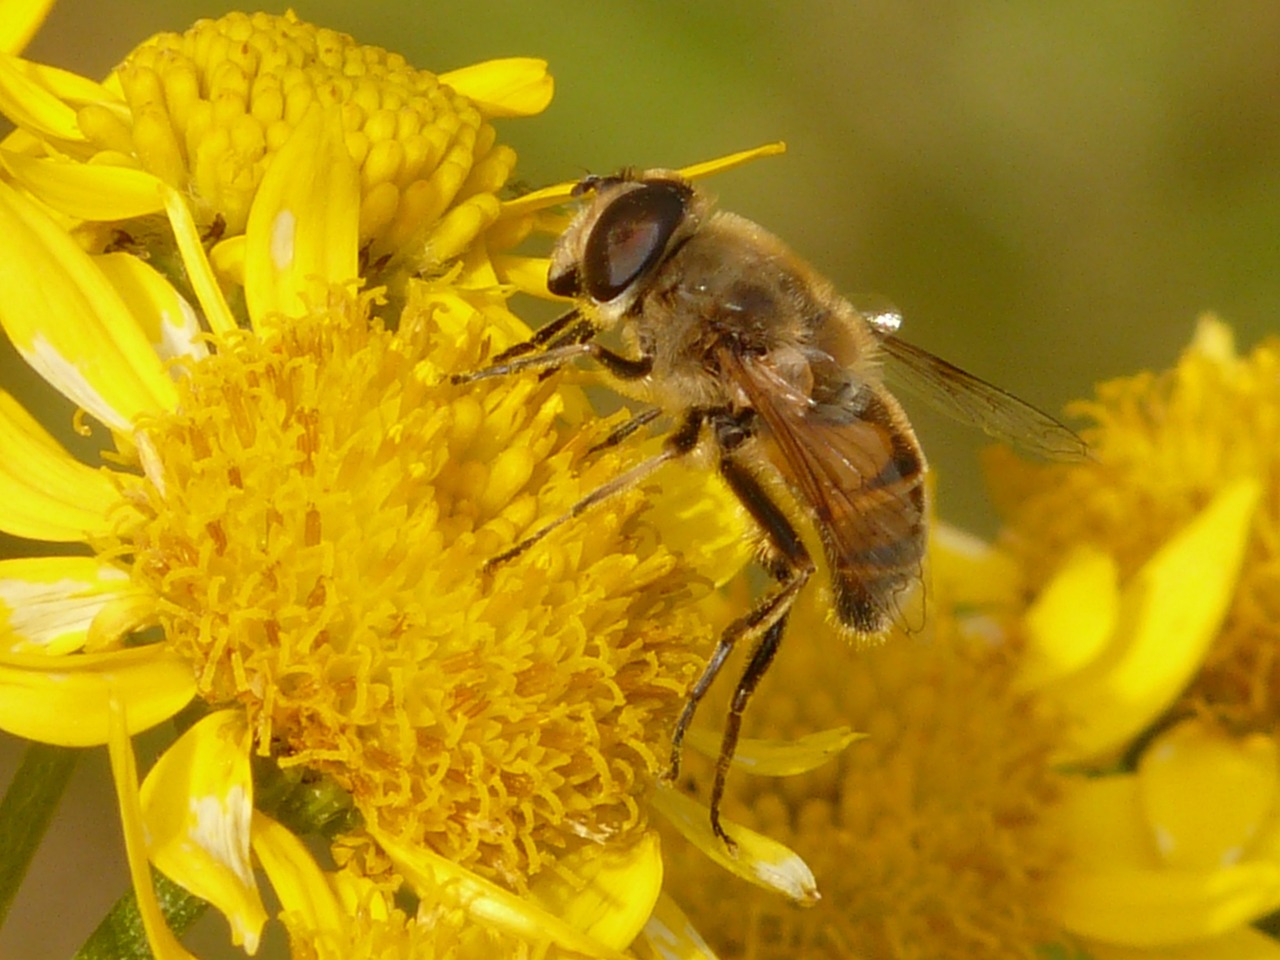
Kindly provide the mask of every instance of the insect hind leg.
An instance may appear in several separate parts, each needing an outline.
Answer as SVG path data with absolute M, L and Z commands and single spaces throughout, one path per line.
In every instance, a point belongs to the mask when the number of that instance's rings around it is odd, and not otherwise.
M 732 850 L 737 846 L 721 827 L 719 808 L 728 772 L 738 741 L 742 715 L 752 693 L 769 667 L 780 644 L 790 607 L 815 571 L 814 563 L 793 525 L 752 474 L 726 450 L 720 461 L 720 474 L 765 533 L 776 554 L 768 566 L 780 586 L 757 603 L 748 614 L 729 625 L 720 638 L 706 667 L 691 689 L 673 734 L 671 762 L 666 779 L 673 780 L 678 776 L 684 737 L 699 705 L 737 642 L 745 636 L 761 636 L 735 689 L 721 742 L 710 806 L 711 830 Z

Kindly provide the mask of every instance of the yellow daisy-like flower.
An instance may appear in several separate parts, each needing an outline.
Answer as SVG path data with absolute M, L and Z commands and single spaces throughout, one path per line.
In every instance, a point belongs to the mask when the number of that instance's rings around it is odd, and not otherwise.
M 513 150 L 497 142 L 490 119 L 539 113 L 550 100 L 553 86 L 544 62 L 526 58 L 493 61 L 438 76 L 409 66 L 402 57 L 286 15 L 234 13 L 198 23 L 183 34 L 161 33 L 138 48 L 101 84 L 38 64 L 0 61 L 0 106 L 21 129 L 0 148 L 0 163 L 9 176 L 62 215 L 91 252 L 117 248 L 142 254 L 180 282 L 193 245 L 207 246 L 220 283 L 233 292 L 243 286 L 252 313 L 262 319 L 273 309 L 297 312 L 297 285 L 328 268 L 362 276 L 399 285 L 409 273 L 441 273 L 466 253 L 483 254 L 475 240 L 500 214 L 499 193 L 516 161 Z M 304 258 L 294 239 L 304 228 L 258 197 L 261 190 L 295 202 L 307 193 L 328 192 L 333 224 L 356 218 L 356 246 L 340 231 L 328 239 L 311 226 Z M 332 165 L 302 164 L 321 127 L 342 162 Z M 251 229 L 253 217 L 270 218 L 271 230 Z M 175 257 L 175 238 L 185 260 Z M 311 183 L 296 175 L 310 170 Z
M 1096 425 L 1087 432 L 1094 459 L 1077 465 L 1030 465 L 996 453 L 990 464 L 993 488 L 1010 521 L 1001 538 L 1001 555 L 1022 574 L 1011 603 L 1033 595 L 1018 631 L 1026 647 L 1025 684 L 1076 718 L 1059 758 L 1096 775 L 1076 781 L 1062 812 L 1074 853 L 1054 903 L 1065 927 L 1085 937 L 1097 956 L 1126 956 L 1180 949 L 1179 956 L 1280 956 L 1280 947 L 1247 925 L 1280 908 L 1280 822 L 1274 802 L 1280 784 L 1274 678 L 1267 669 L 1278 628 L 1270 598 L 1276 552 L 1277 425 L 1280 421 L 1277 346 L 1269 340 L 1246 357 L 1236 356 L 1229 329 L 1214 319 L 1204 319 L 1191 346 L 1172 370 L 1103 384 L 1095 400 L 1076 407 Z
M 528 112 L 531 80 L 482 68 L 443 78 L 466 98 L 386 54 L 288 18 L 232 16 L 144 44 L 106 85 L 10 60 L 0 74 L 1 101 L 22 127 L 2 157 L 12 179 L 0 183 L 0 323 L 25 360 L 111 434 L 105 467 L 75 461 L 12 397 L 0 393 L 0 529 L 25 538 L 88 547 L 89 555 L 3 561 L 0 575 L 0 728 L 46 744 L 109 745 L 135 889 L 151 949 L 160 957 L 184 957 L 154 901 L 148 862 L 225 914 L 236 942 L 253 953 L 266 917 L 254 876 L 254 856 L 279 895 L 297 954 L 342 958 L 383 945 L 463 956 L 561 951 L 607 957 L 639 941 L 660 951 L 698 941 L 661 889 L 663 866 L 652 813 L 661 811 L 695 835 L 706 823 L 654 784 L 668 751 L 670 726 L 713 638 L 721 607 L 710 588 L 745 560 L 740 519 L 708 474 L 693 472 L 650 512 L 651 490 L 628 491 L 493 570 L 487 562 L 643 455 L 633 447 L 593 450 L 616 424 L 596 422 L 576 393 L 537 374 L 456 386 L 448 375 L 472 370 L 529 331 L 507 308 L 478 232 L 490 218 L 519 233 L 557 190 L 451 233 L 453 266 L 433 278 L 407 281 L 388 324 L 378 292 L 358 293 L 362 251 L 445 249 L 446 226 L 491 180 L 481 159 L 449 194 L 452 208 L 372 240 L 366 211 L 377 206 L 348 121 L 434 90 L 446 107 L 398 128 L 408 143 L 458 137 L 470 118 Z M 801 899 L 813 898 L 811 879 L 793 853 L 743 830 L 736 870 Z M 124 208 L 75 209 L 95 183 L 108 205 L 152 191 L 147 243 L 94 244 L 95 220 L 118 222 Z M 185 730 L 139 784 L 129 737 L 175 715 L 194 699 Z M 238 302 L 205 254 L 214 222 L 223 235 L 242 228 L 244 299 Z M 264 808 L 330 840 L 335 869 L 323 872 Z M 253 105 L 281 90 L 299 99 L 286 130 Z M 249 140 L 256 162 L 231 170 L 239 139 L 219 133 L 222 120 Z M 417 915 L 404 914 L 389 895 L 404 882 L 421 898 Z M 172 244 L 174 262 L 143 258 Z
M 1223 327 L 1208 324 L 1175 372 L 1104 387 L 1086 463 L 1032 467 L 1000 454 L 998 479 L 1016 518 L 994 547 L 942 525 L 933 532 L 931 607 L 925 628 L 865 652 L 847 653 L 811 606 L 798 609 L 791 637 L 753 702 L 746 722 L 764 736 L 783 736 L 846 719 L 868 735 L 831 765 L 790 780 L 731 779 L 727 811 L 792 847 L 809 861 L 825 896 L 814 909 L 802 912 L 744 889 L 729 890 L 693 851 L 670 845 L 672 888 L 720 956 L 906 958 L 1076 956 L 1113 960 L 1176 956 L 1181 958 L 1280 957 L 1280 945 L 1249 925 L 1280 907 L 1280 820 L 1276 815 L 1280 768 L 1274 730 L 1240 731 L 1215 722 L 1199 690 L 1213 670 L 1215 647 L 1237 634 L 1232 611 L 1266 568 L 1254 543 L 1267 519 L 1270 470 L 1187 471 L 1213 481 L 1183 512 L 1162 511 L 1116 479 L 1127 474 L 1144 495 L 1188 480 L 1142 466 L 1134 450 L 1159 457 L 1174 449 L 1231 449 L 1238 464 L 1271 462 L 1273 443 L 1260 428 L 1279 408 L 1269 346 L 1228 366 Z M 1116 426 L 1131 423 L 1146 410 L 1161 438 L 1145 444 Z M 1150 731 L 1171 708 L 1188 719 Z M 1216 414 L 1170 418 L 1202 402 Z M 1150 533 L 1144 549 L 1131 548 L 1134 527 Z M 1207 366 L 1214 370 L 1212 391 L 1200 380 Z

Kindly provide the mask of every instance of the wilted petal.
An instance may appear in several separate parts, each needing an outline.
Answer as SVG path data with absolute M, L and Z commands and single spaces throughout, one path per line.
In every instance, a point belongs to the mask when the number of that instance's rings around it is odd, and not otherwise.
M 866 734 L 856 732 L 847 726 L 820 731 L 792 740 L 776 740 L 743 738 L 739 739 L 732 762 L 734 766 L 754 775 L 782 777 L 798 775 L 818 768 L 836 756 L 855 741 L 865 738 Z M 701 728 L 689 730 L 687 743 L 705 755 L 714 758 L 720 753 L 721 734 Z
M 35 204 L 7 185 L 0 184 L 0 284 L 6 292 L 0 304 L 0 322 L 25 360 L 68 398 L 114 429 L 128 431 L 140 414 L 169 411 L 177 404 L 173 384 L 125 304 L 86 252 Z
M 128 575 L 117 567 L 91 557 L 42 557 L 0 561 L 0 646 L 9 651 L 21 653 L 41 652 L 53 656 L 69 653 L 84 645 L 91 624 L 107 604 L 127 591 L 130 583 Z
M 151 861 L 171 879 L 221 911 L 230 923 L 233 941 L 251 954 L 256 953 L 262 928 L 267 919 L 250 866 L 250 830 L 253 798 L 248 737 L 243 717 L 237 710 L 223 710 L 205 717 L 189 729 L 161 755 L 144 780 L 140 793 Z
M 717 960 L 716 956 L 674 901 L 664 894 L 660 897 L 633 950 L 641 956 L 661 960 Z
M 782 844 L 737 824 L 725 820 L 724 829 L 738 846 L 732 854 L 711 829 L 707 808 L 669 787 L 660 786 L 653 797 L 653 806 L 673 824 L 682 835 L 718 864 L 730 872 L 757 885 L 779 892 L 800 903 L 814 903 L 820 898 L 812 871 L 800 856 Z
M 455 863 L 425 848 L 411 848 L 376 830 L 370 831 L 407 881 L 419 891 L 430 892 L 431 897 L 455 903 L 479 923 L 491 926 L 533 944 L 553 944 L 589 957 L 605 957 L 621 960 L 625 957 L 620 951 L 600 942 L 543 909 L 533 902 L 513 894 L 478 876 Z
M 601 944 L 620 950 L 630 945 L 647 921 L 661 890 L 663 870 L 660 842 L 656 832 L 649 832 L 638 842 L 626 847 L 611 845 L 587 847 L 562 859 L 556 869 L 539 875 L 532 886 L 531 897 L 548 911 Z

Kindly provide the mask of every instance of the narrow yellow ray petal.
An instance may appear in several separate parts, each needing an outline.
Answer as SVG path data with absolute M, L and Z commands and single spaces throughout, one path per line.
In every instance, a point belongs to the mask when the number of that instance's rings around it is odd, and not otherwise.
M 94 104 L 127 117 L 128 109 L 119 93 L 111 90 L 109 84 L 99 83 L 83 75 L 55 66 L 21 58 L 14 58 L 10 61 L 12 66 L 26 77 L 73 107 Z
M 0 322 L 25 360 L 67 397 L 109 426 L 126 433 L 140 414 L 171 410 L 176 403 L 175 387 L 118 294 L 75 240 L 30 200 L 6 184 L 0 183 L 0 285 L 6 292 L 0 303 Z
M 1242 563 L 1249 527 L 1261 491 L 1258 481 L 1244 478 L 1225 487 L 1199 515 L 1158 550 L 1123 589 L 1115 642 L 1101 659 L 1061 683 L 1045 687 L 1041 695 L 1059 700 L 1077 720 L 1071 731 L 1071 743 L 1058 759 L 1066 763 L 1102 758 L 1125 744 L 1173 701 L 1198 668 L 1226 613 Z
M 27 156 L 9 151 L 0 151 L 0 160 L 15 180 L 54 209 L 69 216 L 92 221 L 113 221 L 145 216 L 163 211 L 159 179 L 144 170 L 103 164 L 89 164 Z
M 501 281 L 512 286 L 517 290 L 544 299 L 558 299 L 569 301 L 569 297 L 555 297 L 546 288 L 547 274 L 550 262 L 548 258 L 510 255 L 498 255 L 493 258 L 493 264 Z
M 696 801 L 667 786 L 659 786 L 652 800 L 654 808 L 671 822 L 682 835 L 718 864 L 733 874 L 761 887 L 779 892 L 803 905 L 814 904 L 820 897 L 812 871 L 800 856 L 782 844 L 737 824 L 725 821 L 725 830 L 738 847 L 731 853 L 710 828 L 708 809 Z
M 721 157 L 682 168 L 678 172 L 687 179 L 697 179 L 733 169 L 758 159 L 780 155 L 786 152 L 786 142 L 776 141 Z
M 310 109 L 272 159 L 254 199 L 246 227 L 245 295 L 251 319 L 258 328 L 273 315 L 296 316 L 305 311 L 303 295 L 321 293 L 331 284 L 346 283 L 358 277 L 359 175 L 344 141 L 340 117 L 316 105 Z
M 159 272 L 137 257 L 124 253 L 112 253 L 95 257 L 95 262 L 125 302 L 158 356 L 167 360 L 182 357 L 202 358 L 208 354 L 197 315 L 190 305 Z
M 1219 936 L 1189 943 L 1164 945 L 1158 953 L 1158 960 L 1280 960 L 1280 942 L 1252 927 L 1242 927 Z M 1129 947 L 1092 941 L 1084 944 L 1089 960 L 1157 960 L 1157 956 L 1145 947 Z
M 42 557 L 0 560 L 0 648 L 17 653 L 43 653 L 55 657 L 71 652 L 83 645 L 92 622 L 110 601 L 128 591 L 130 582 L 126 572 L 92 557 Z
M 298 913 L 305 918 L 307 927 L 315 931 L 336 930 L 343 915 L 340 903 L 322 871 L 302 841 L 285 827 L 258 811 L 254 811 L 251 829 L 252 848 L 269 880 L 284 911 Z
M 108 534 L 111 530 L 110 513 L 120 500 L 119 493 L 106 472 L 88 467 L 71 457 L 58 443 L 10 394 L 0 390 L 0 529 L 17 536 L 56 542 L 74 542 Z
M 77 123 L 75 110 L 28 76 L 19 59 L 5 53 L 0 53 L 0 112 L 18 127 L 47 138 L 78 143 L 84 139 Z
M 0 51 L 10 54 L 16 54 L 23 49 L 42 23 L 52 5 L 53 0 L 6 0 L 0 11 Z
M 94 746 L 107 742 L 109 727 L 108 692 L 113 689 L 130 704 L 130 736 L 174 716 L 197 692 L 190 662 L 157 644 L 98 654 L 77 654 L 53 659 L 43 654 L 0 654 L 0 729 L 30 740 L 65 746 Z
M 1280 750 L 1272 737 L 1261 733 L 1237 739 L 1210 728 L 1202 721 L 1191 718 L 1164 732 L 1143 752 L 1138 771 L 1141 799 L 1161 854 L 1172 867 L 1207 868 L 1229 865 L 1242 860 L 1270 818 L 1280 789 Z
M 554 82 L 547 70 L 547 61 L 535 58 L 513 57 L 486 61 L 439 75 L 439 80 L 471 100 L 486 118 L 534 116 L 546 109 L 554 94 Z
M 659 898 L 652 913 L 632 951 L 645 960 L 717 960 L 716 955 L 698 933 L 679 906 L 664 893 Z
M 616 846 L 590 847 L 563 858 L 552 871 L 545 871 L 534 879 L 530 892 L 531 898 L 550 913 L 600 943 L 618 950 L 627 948 L 645 925 L 661 890 L 663 877 L 663 865 L 658 833 L 651 831 L 634 844 L 619 850 Z
M 1062 680 L 1086 666 L 1103 653 L 1116 628 L 1120 600 L 1117 564 L 1111 556 L 1096 548 L 1082 547 L 1068 556 L 1025 615 L 1026 650 L 1018 680 L 1024 689 L 1031 689 Z
M 502 204 L 501 218 L 524 216 L 571 200 L 573 191 L 579 180 L 564 182 L 530 192 Z M 785 143 L 778 141 L 686 167 L 678 171 L 683 177 L 695 179 L 732 169 L 760 158 L 782 154 L 786 149 Z
M 451 902 L 468 913 L 475 920 L 533 944 L 553 944 L 589 957 L 601 957 L 624 960 L 624 954 L 596 940 L 542 909 L 534 903 L 503 889 L 424 847 L 410 848 L 374 828 L 368 829 L 409 883 L 425 895 Z
M 826 763 L 856 741 L 868 736 L 843 726 L 809 734 L 794 740 L 740 739 L 732 762 L 734 766 L 756 775 L 782 777 L 796 775 L 814 770 Z M 719 732 L 702 728 L 689 730 L 687 742 L 705 756 L 715 758 L 719 755 L 721 736 Z
M 188 277 L 211 330 L 216 334 L 227 334 L 237 329 L 237 325 L 211 267 L 196 225 L 182 193 L 166 185 L 163 189 L 164 204 Z
M 259 895 L 250 862 L 250 825 L 254 805 L 247 731 L 243 715 L 237 710 L 223 710 L 208 715 L 188 729 L 153 765 L 142 785 L 140 796 L 151 861 L 168 877 L 222 912 L 230 924 L 233 943 L 252 955 L 256 952 L 267 916 Z
M 109 727 L 107 741 L 125 842 L 128 866 L 138 908 L 151 949 L 158 960 L 196 960 L 181 945 L 165 922 L 153 888 L 138 790 L 136 761 L 130 740 L 131 721 L 126 711 L 127 694 L 113 690 L 106 696 L 104 705 Z

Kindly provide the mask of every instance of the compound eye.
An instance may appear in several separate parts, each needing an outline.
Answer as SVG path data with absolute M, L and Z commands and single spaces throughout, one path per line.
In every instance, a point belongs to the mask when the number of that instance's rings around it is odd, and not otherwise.
M 613 300 L 646 271 L 658 262 L 685 215 L 690 194 L 688 187 L 672 181 L 656 181 L 644 184 L 619 196 L 601 214 L 586 242 L 581 267 L 581 277 L 587 295 L 601 303 Z

